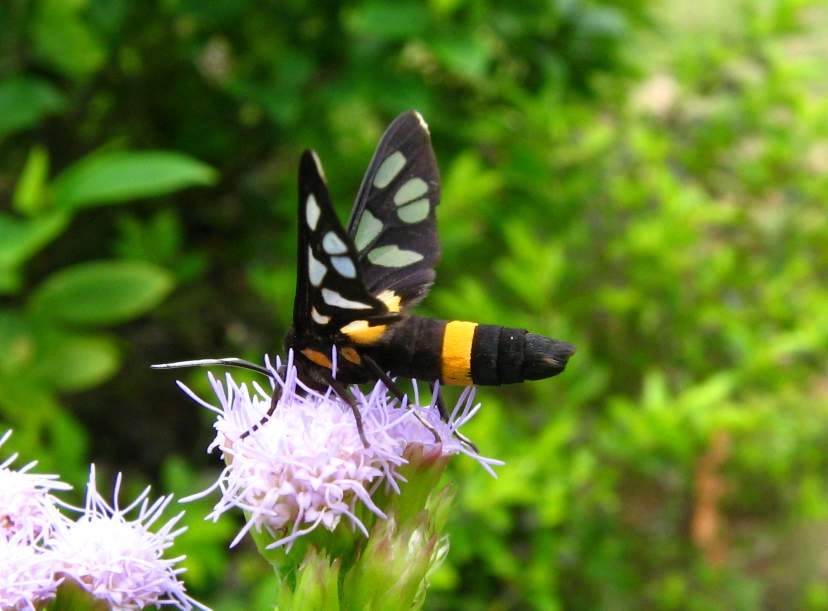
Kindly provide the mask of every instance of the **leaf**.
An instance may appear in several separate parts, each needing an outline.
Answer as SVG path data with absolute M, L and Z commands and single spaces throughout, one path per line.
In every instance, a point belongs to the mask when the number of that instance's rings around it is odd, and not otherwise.
M 58 112 L 63 108 L 65 101 L 64 96 L 48 81 L 38 78 L 27 76 L 17 76 L 0 82 L 0 136 L 34 126 L 45 116 Z
M 65 392 L 76 392 L 93 387 L 107 380 L 119 369 L 119 351 L 111 338 L 103 336 L 68 335 L 61 333 L 51 339 L 47 350 L 41 350 L 37 365 L 37 372 L 43 379 L 46 385 Z
M 63 213 L 54 213 L 29 219 L 20 219 L 8 214 L 0 213 L 0 268 L 12 269 L 24 262 L 64 230 L 68 221 L 67 215 Z
M 31 307 L 40 315 L 69 323 L 86 324 L 112 324 L 127 321 L 149 311 L 161 302 L 173 286 L 172 276 L 165 270 L 148 263 L 112 261 L 100 261 L 75 265 L 53 274 L 36 290 L 30 301 Z
M 416 2 L 398 2 L 394 3 L 372 2 L 366 3 L 351 11 L 346 17 L 346 24 L 349 30 L 358 37 L 367 39 L 394 40 L 400 40 L 420 35 L 427 30 L 429 21 L 428 8 Z
M 65 409 L 56 409 L 44 424 L 43 429 L 43 436 L 50 440 L 50 449 L 48 458 L 58 466 L 62 480 L 76 485 L 83 485 L 88 479 L 89 433 L 79 419 L 72 411 Z
M 9 309 L 0 309 L 0 353 L 3 357 L 0 361 L 0 376 L 19 376 L 20 372 L 31 367 L 32 362 L 36 358 L 37 342 L 28 321 L 15 310 Z
M 0 295 L 17 293 L 22 285 L 22 279 L 19 270 L 0 267 Z
M 31 29 L 32 51 L 38 58 L 71 77 L 80 78 L 88 76 L 101 68 L 106 60 L 107 51 L 101 39 L 79 13 L 85 2 L 72 2 L 65 0 L 42 0 L 37 4 Z
M 42 146 L 34 146 L 30 152 L 14 193 L 12 201 L 15 209 L 24 214 L 31 215 L 38 211 L 46 201 L 45 192 L 49 169 L 49 160 L 48 153 Z
M 45 608 L 49 611 L 105 611 L 110 608 L 105 601 L 97 599 L 90 593 L 70 577 L 65 577 L 57 589 L 55 598 L 51 600 Z
M 467 33 L 462 35 L 445 36 L 434 41 L 431 46 L 438 60 L 459 77 L 471 81 L 480 81 L 485 77 L 492 57 L 492 53 L 484 38 L 476 34 Z
M 104 152 L 84 159 L 65 170 L 54 182 L 54 204 L 58 209 L 73 210 L 100 205 L 125 202 L 133 199 L 151 197 L 167 194 L 193 185 L 209 185 L 215 182 L 217 175 L 213 169 L 197 160 L 182 154 L 168 151 L 153 151 L 127 152 Z

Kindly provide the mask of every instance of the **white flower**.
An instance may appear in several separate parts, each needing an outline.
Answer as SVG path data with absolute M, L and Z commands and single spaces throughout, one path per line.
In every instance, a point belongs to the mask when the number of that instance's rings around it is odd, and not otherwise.
M 13 454 L 0 464 L 0 540 L 15 537 L 17 541 L 24 543 L 28 541 L 32 542 L 48 534 L 57 520 L 62 519 L 55 506 L 55 500 L 50 492 L 71 489 L 71 485 L 58 481 L 58 475 L 30 473 L 29 471 L 36 466 L 37 462 L 33 461 L 16 470 L 11 469 L 11 465 L 17 458 L 18 454 Z M 8 430 L 0 439 L 0 447 L 4 444 L 12 433 Z
M 272 392 L 254 382 L 251 386 L 236 383 L 228 373 L 223 384 L 207 373 L 219 403 L 217 408 L 202 400 L 180 382 L 181 388 L 197 402 L 217 414 L 216 438 L 207 450 L 221 449 L 226 465 L 213 486 L 182 501 L 203 497 L 217 489 L 221 492 L 221 498 L 207 518 L 215 520 L 234 506 L 247 511 L 248 521 L 230 546 L 234 545 L 252 528 L 268 530 L 276 540 L 268 547 L 289 546 L 298 538 L 321 526 L 332 531 L 343 517 L 367 536 L 369 531 L 357 516 L 356 508 L 359 503 L 378 516 L 385 518 L 383 511 L 372 501 L 371 493 L 383 484 L 397 492 L 402 478 L 397 469 L 408 461 L 403 457 L 407 447 L 416 444 L 445 455 L 462 453 L 472 457 L 494 475 L 491 466 L 502 462 L 481 457 L 467 448 L 452 433 L 472 416 L 480 406 L 473 403 L 474 392 L 471 388 L 463 392 L 449 423 L 443 422 L 435 404 L 420 407 L 416 389 L 414 405 L 401 405 L 379 381 L 366 395 L 357 387 L 350 388 L 358 402 L 368 447 L 363 444 L 349 406 L 330 390 L 322 394 L 308 388 L 298 379 L 289 354 L 284 379 L 276 372 L 282 369 L 278 358 L 275 367 L 266 360 L 273 388 L 278 384 L 281 395 L 274 413 L 268 417 Z M 438 433 L 440 441 L 414 416 L 414 409 Z
M 121 480 L 120 474 L 116 477 L 113 506 L 109 505 L 96 489 L 94 464 L 91 466 L 84 508 L 71 508 L 82 513 L 77 520 L 63 522 L 55 530 L 50 545 L 55 572 L 71 578 L 98 599 L 105 601 L 115 609 L 139 609 L 152 605 L 171 605 L 181 609 L 206 608 L 185 594 L 185 586 L 177 577 L 185 570 L 175 566 L 185 557 L 163 558 L 164 552 L 185 528 L 174 529 L 184 512 L 172 518 L 154 532 L 148 529 L 160 518 L 173 496 L 162 497 L 150 504 L 148 487 L 128 506 L 121 508 L 118 502 Z M 137 516 L 128 521 L 127 514 L 137 510 Z
M 28 538 L 25 531 L 19 531 L 10 537 L 0 537 L 0 608 L 7 610 L 34 610 L 37 604 L 52 598 L 59 581 L 54 578 L 51 560 L 39 544 Z

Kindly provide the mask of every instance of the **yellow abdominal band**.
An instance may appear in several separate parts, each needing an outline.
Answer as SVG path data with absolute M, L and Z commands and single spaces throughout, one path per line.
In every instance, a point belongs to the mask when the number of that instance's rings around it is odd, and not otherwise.
M 462 321 L 451 321 L 446 324 L 443 340 L 442 353 L 441 379 L 444 384 L 460 385 L 467 386 L 472 384 L 471 371 L 471 358 L 472 344 L 477 323 Z

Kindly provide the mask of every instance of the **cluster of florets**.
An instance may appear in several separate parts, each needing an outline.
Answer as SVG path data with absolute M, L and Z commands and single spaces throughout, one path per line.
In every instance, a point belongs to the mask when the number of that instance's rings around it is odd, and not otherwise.
M 179 382 L 187 394 L 216 414 L 216 435 L 208 450 L 220 449 L 225 465 L 214 485 L 183 501 L 200 498 L 218 489 L 220 498 L 207 518 L 215 520 L 232 508 L 243 509 L 248 519 L 231 546 L 251 530 L 271 536 L 270 548 L 290 548 L 298 538 L 321 528 L 331 531 L 343 522 L 368 537 L 364 515 L 386 517 L 374 493 L 398 494 L 405 479 L 400 469 L 414 456 L 435 461 L 456 453 L 470 456 L 489 472 L 503 462 L 482 457 L 458 431 L 478 410 L 472 387 L 464 390 L 447 420 L 442 419 L 436 400 L 439 390 L 435 384 L 431 400 L 422 406 L 416 382 L 411 402 L 407 396 L 398 400 L 380 380 L 366 393 L 355 386 L 350 389 L 361 416 L 362 429 L 358 428 L 350 404 L 331 391 L 319 393 L 300 382 L 290 354 L 287 364 L 265 362 L 270 383 L 266 389 L 257 383 L 237 383 L 228 373 L 222 382 L 207 373 L 219 406 L 209 404 Z M 90 471 L 85 506 L 76 508 L 61 501 L 53 494 L 71 488 L 54 475 L 32 474 L 35 462 L 13 471 L 15 455 L 0 464 L 0 609 L 32 609 L 45 607 L 69 583 L 116 609 L 138 609 L 148 606 L 172 605 L 182 609 L 205 608 L 188 596 L 179 578 L 183 556 L 166 559 L 163 554 L 184 529 L 176 526 L 184 512 L 151 531 L 171 501 L 171 494 L 150 503 L 148 487 L 128 506 L 119 506 L 120 475 L 116 478 L 113 503 L 109 505 L 96 489 L 94 465 Z M 78 514 L 74 520 L 66 516 L 66 510 Z M 0 440 L 0 446 L 10 437 L 8 432 Z M 271 403 L 275 391 L 279 401 Z
M 184 586 L 177 576 L 184 570 L 176 566 L 184 557 L 165 559 L 163 553 L 184 529 L 175 527 L 183 514 L 179 514 L 152 532 L 149 528 L 159 519 L 173 497 L 165 496 L 150 504 L 148 487 L 127 507 L 119 507 L 120 474 L 116 479 L 113 504 L 109 505 L 96 489 L 94 464 L 90 471 L 84 508 L 75 508 L 59 500 L 53 493 L 68 490 L 70 486 L 58 480 L 58 476 L 32 473 L 34 461 L 18 469 L 10 468 L 18 455 L 13 455 L 0 464 L 0 609 L 36 609 L 48 605 L 61 585 L 70 581 L 96 599 L 118 609 L 139 609 L 152 605 L 173 605 L 184 610 L 202 606 L 186 595 Z M 11 436 L 8 432 L 0 438 L 0 447 Z M 78 515 L 72 520 L 62 509 Z
M 237 383 L 228 373 L 223 382 L 207 374 L 219 405 L 213 406 L 179 383 L 188 395 L 218 416 L 214 425 L 217 433 L 208 451 L 219 449 L 226 464 L 214 485 L 189 499 L 200 498 L 218 489 L 221 497 L 208 517 L 214 519 L 233 507 L 244 509 L 248 520 L 232 544 L 236 543 L 252 528 L 269 532 L 274 537 L 270 547 L 289 546 L 298 538 L 321 527 L 332 531 L 343 519 L 367 536 L 368 532 L 358 514 L 358 504 L 384 519 L 383 511 L 372 499 L 372 493 L 382 486 L 398 493 L 402 477 L 398 469 L 407 462 L 406 453 L 415 445 L 434 455 L 465 454 L 477 460 L 486 470 L 502 462 L 481 457 L 457 436 L 458 428 L 472 417 L 480 405 L 474 403 L 474 391 L 470 387 L 463 392 L 447 423 L 441 419 L 436 403 L 437 387 L 429 404 L 421 405 L 416 383 L 413 402 L 396 399 L 380 381 L 365 394 L 356 386 L 350 388 L 362 418 L 366 446 L 356 426 L 350 406 L 330 389 L 322 394 L 304 385 L 298 378 L 289 354 L 287 367 L 265 361 L 272 382 L 267 389 L 256 383 Z M 275 408 L 271 411 L 271 398 L 275 390 L 280 396 Z

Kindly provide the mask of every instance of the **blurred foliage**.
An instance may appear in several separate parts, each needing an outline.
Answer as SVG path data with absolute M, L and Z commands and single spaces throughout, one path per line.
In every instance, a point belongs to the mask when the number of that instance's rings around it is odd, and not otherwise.
M 349 2 L 331 3 L 165 0 L 6 0 L 0 6 L 0 415 L 22 454 L 81 483 L 88 460 L 138 471 L 183 496 L 204 486 L 217 466 L 202 455 L 210 429 L 164 374 L 147 372 L 149 362 L 231 354 L 253 358 L 278 349 L 291 312 L 294 276 L 296 159 L 303 147 L 317 148 L 344 218 L 382 128 L 398 111 L 417 107 L 429 121 L 445 185 L 439 216 L 444 256 L 423 313 L 524 327 L 577 343 L 579 351 L 560 379 L 479 392 L 485 406 L 467 431 L 488 454 L 508 461 L 494 481 L 468 460 L 453 464 L 459 490 L 449 562 L 436 576 L 428 603 L 434 609 L 681 609 L 828 608 L 828 454 L 828 379 L 828 209 L 827 8 L 818 0 L 739 0 L 730 3 L 629 0 Z M 182 540 L 194 594 L 219 609 L 268 608 L 275 596 L 262 564 L 249 547 L 229 554 L 225 547 L 234 524 L 204 524 L 198 503 L 188 512 L 191 531 Z

